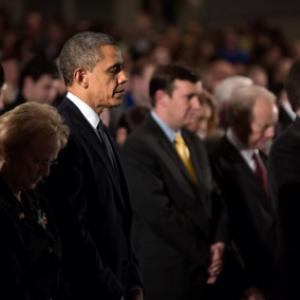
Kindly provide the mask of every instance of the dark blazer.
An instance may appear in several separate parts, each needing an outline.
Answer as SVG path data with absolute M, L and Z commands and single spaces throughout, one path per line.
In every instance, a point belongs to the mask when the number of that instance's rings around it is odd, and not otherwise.
M 59 290 L 63 287 L 61 280 L 61 251 L 59 241 L 55 235 L 55 231 L 51 231 L 53 223 L 44 210 L 37 193 L 32 191 L 22 193 L 22 205 L 20 204 L 4 181 L 0 177 L 0 234 L 1 238 L 0 257 L 0 283 L 1 281 L 0 298 L 3 299 L 14 300 L 14 299 L 37 300 L 61 299 L 59 296 Z
M 283 244 L 282 277 L 285 287 L 285 299 L 294 299 L 294 293 L 298 291 L 298 278 L 295 274 L 296 270 L 300 267 L 300 260 L 299 256 L 300 250 L 299 235 L 300 217 L 299 219 L 300 203 L 298 198 L 300 183 L 300 119 L 298 116 L 295 121 L 276 139 L 271 148 L 269 164 L 271 187 L 274 197 L 278 203 L 278 209 L 281 221 L 284 241 Z
M 279 117 L 278 122 L 276 125 L 276 130 L 275 128 L 276 136 L 277 136 L 281 134 L 283 132 L 292 124 L 293 120 L 289 114 L 287 112 L 282 106 L 283 105 L 279 105 L 278 107 L 279 113 Z
M 237 149 L 236 149 L 226 137 L 222 137 L 211 150 L 210 157 L 214 177 L 217 182 L 228 209 L 229 227 L 230 231 L 231 245 L 233 249 L 230 255 L 234 255 L 241 267 L 240 272 L 236 277 L 239 280 L 243 277 L 247 282 L 240 283 L 246 285 L 240 288 L 245 288 L 253 285 L 267 292 L 272 284 L 272 275 L 274 271 L 276 257 L 275 252 L 278 235 L 278 227 L 275 202 L 266 195 L 258 178 L 248 165 Z M 228 269 L 233 268 L 229 264 Z M 228 275 L 231 271 L 232 270 L 228 270 Z M 262 158 L 266 157 L 261 154 Z M 237 283 L 235 288 L 238 288 Z
M 119 299 L 135 286 L 142 286 L 137 269 L 137 262 L 130 243 L 131 210 L 126 182 L 116 148 L 113 145 L 117 163 L 117 168 L 113 168 L 105 151 L 95 131 L 75 105 L 65 97 L 58 109 L 64 118 L 71 131 L 70 137 L 67 146 L 61 152 L 58 158 L 58 165 L 53 168 L 51 175 L 44 186 L 44 190 L 50 199 L 53 206 L 63 244 L 64 264 L 67 278 L 70 282 L 72 299 Z
M 212 227 L 212 198 L 213 184 L 207 157 L 203 144 L 195 135 L 183 131 L 183 136 L 190 150 L 192 160 L 198 179 L 198 186 L 193 184 L 183 164 L 174 147 L 151 116 L 147 121 L 130 136 L 123 147 L 134 213 L 134 224 L 133 228 L 134 240 L 141 266 L 145 287 L 145 299 L 149 300 L 172 299 L 199 299 L 205 289 L 206 271 L 210 255 L 210 244 L 215 240 L 221 240 L 225 234 L 223 226 L 216 223 Z

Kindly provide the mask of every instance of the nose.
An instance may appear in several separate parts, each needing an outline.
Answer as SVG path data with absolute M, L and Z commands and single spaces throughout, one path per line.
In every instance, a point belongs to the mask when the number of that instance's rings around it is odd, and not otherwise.
M 265 138 L 269 140 L 273 138 L 275 133 L 275 129 L 274 126 L 271 126 L 267 128 L 265 132 Z
M 192 110 L 199 111 L 201 108 L 199 100 L 197 96 L 193 96 L 190 100 L 190 107 Z
M 118 83 L 120 84 L 124 84 L 128 81 L 128 77 L 126 72 L 125 70 L 121 70 L 118 76 Z
M 48 177 L 50 174 L 51 163 L 46 162 L 40 165 L 40 173 L 41 177 Z

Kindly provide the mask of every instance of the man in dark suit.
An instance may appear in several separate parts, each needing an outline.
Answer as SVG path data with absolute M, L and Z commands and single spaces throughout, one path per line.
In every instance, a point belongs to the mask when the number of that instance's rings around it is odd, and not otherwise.
M 203 145 L 199 138 L 193 134 L 180 128 L 185 124 L 192 101 L 197 101 L 197 76 L 188 69 L 178 65 L 170 65 L 157 68 L 150 82 L 150 93 L 153 107 L 148 120 L 129 137 L 124 146 L 124 152 L 134 214 L 133 236 L 141 266 L 145 287 L 145 299 L 150 300 L 187 300 L 206 299 L 207 283 L 213 284 L 222 268 L 222 256 L 224 248 L 224 217 L 221 213 L 216 223 L 212 213 L 212 201 L 213 185 L 207 156 Z
M 297 116 L 295 120 L 275 141 L 271 149 L 269 163 L 271 187 L 274 197 L 278 203 L 278 209 L 281 221 L 283 236 L 282 276 L 283 286 L 283 295 L 282 299 L 288 300 L 295 299 L 295 295 L 299 294 L 298 277 L 297 273 L 300 266 L 300 261 L 299 257 L 300 249 L 300 244 L 298 239 L 300 220 L 299 215 L 300 203 L 298 199 L 300 180 L 300 112 L 300 87 L 299 83 L 300 77 L 300 62 L 293 65 L 286 79 L 285 86 L 289 101 L 293 109 Z
M 99 117 L 104 108 L 110 108 L 121 104 L 127 78 L 123 68 L 123 61 L 120 51 L 111 37 L 101 33 L 83 32 L 72 37 L 65 43 L 59 58 L 59 65 L 68 90 L 66 97 L 61 103 L 58 108 L 71 130 L 69 143 L 59 157 L 58 162 L 44 188 L 53 205 L 59 228 L 63 245 L 65 276 L 70 283 L 71 299 L 107 299 L 111 300 L 130 299 L 143 299 L 140 278 L 138 272 L 136 258 L 132 249 L 130 233 L 131 221 L 131 210 L 126 182 L 117 151 L 106 128 Z
M 234 91 L 230 100 L 228 109 L 229 119 L 229 127 L 224 137 L 213 146 L 210 157 L 214 177 L 221 191 L 228 209 L 229 229 L 231 240 L 228 257 L 228 262 L 220 279 L 227 291 L 231 293 L 230 297 L 224 291 L 223 296 L 232 299 L 240 299 L 242 291 L 247 299 L 268 299 L 272 287 L 275 264 L 274 254 L 276 245 L 277 229 L 276 207 L 273 201 L 271 200 L 265 163 L 265 156 L 262 151 L 274 136 L 274 127 L 278 118 L 278 112 L 275 101 L 275 96 L 264 88 L 256 86 L 247 86 L 238 88 Z M 230 286 L 230 279 L 234 278 Z

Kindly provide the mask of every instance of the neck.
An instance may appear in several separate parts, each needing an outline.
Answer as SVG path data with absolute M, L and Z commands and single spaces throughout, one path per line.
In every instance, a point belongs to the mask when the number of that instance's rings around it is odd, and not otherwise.
M 155 110 L 153 110 L 158 117 L 169 127 L 175 131 L 179 130 L 180 128 L 180 127 L 173 124 L 173 123 L 168 116 L 164 111 L 156 108 L 153 109 Z

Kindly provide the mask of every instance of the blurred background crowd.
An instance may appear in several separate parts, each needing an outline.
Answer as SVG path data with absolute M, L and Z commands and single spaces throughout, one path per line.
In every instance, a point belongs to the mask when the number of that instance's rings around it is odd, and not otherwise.
M 117 26 L 118 22 L 99 21 L 83 18 L 75 22 L 68 22 L 66 18 L 47 16 L 41 11 L 29 11 L 16 22 L 15 13 L 3 7 L 0 11 L 0 58 L 5 72 L 6 82 L 0 105 L 2 109 L 23 98 L 30 98 L 40 102 L 53 103 L 61 98 L 65 92 L 64 83 L 60 78 L 55 65 L 57 56 L 65 40 L 74 33 L 86 30 L 96 30 L 110 33 L 117 39 L 124 52 L 127 70 L 131 78 L 123 107 L 116 109 L 108 116 L 114 136 L 120 123 L 130 131 L 136 122 L 142 117 L 144 109 L 150 106 L 147 85 L 153 71 L 156 66 L 176 61 L 191 67 L 199 74 L 205 91 L 200 102 L 206 108 L 201 110 L 196 130 L 201 137 L 213 132 L 218 125 L 221 102 L 227 101 L 222 87 L 216 88 L 221 81 L 231 76 L 247 76 L 256 84 L 266 87 L 277 96 L 278 105 L 284 107 L 280 119 L 289 122 L 293 117 L 284 92 L 283 85 L 285 77 L 293 62 L 300 58 L 300 40 L 264 20 L 249 21 L 236 25 L 211 26 L 208 19 L 206 23 L 191 16 L 204 14 L 200 8 L 194 13 L 190 2 L 189 11 L 191 17 L 184 20 L 180 17 L 180 2 L 177 6 L 164 0 L 160 5 L 144 1 L 140 8 L 126 26 Z M 126 133 L 122 129 L 118 139 L 121 144 Z M 143 108 L 131 111 L 123 115 L 127 109 L 138 106 Z M 195 8 L 203 2 L 195 1 Z M 42 74 L 33 74 L 36 69 Z M 36 80 L 45 75 L 43 81 Z M 184 9 L 182 15 L 189 14 Z M 34 79 L 28 83 L 28 78 Z M 34 92 L 30 91 L 34 87 Z

